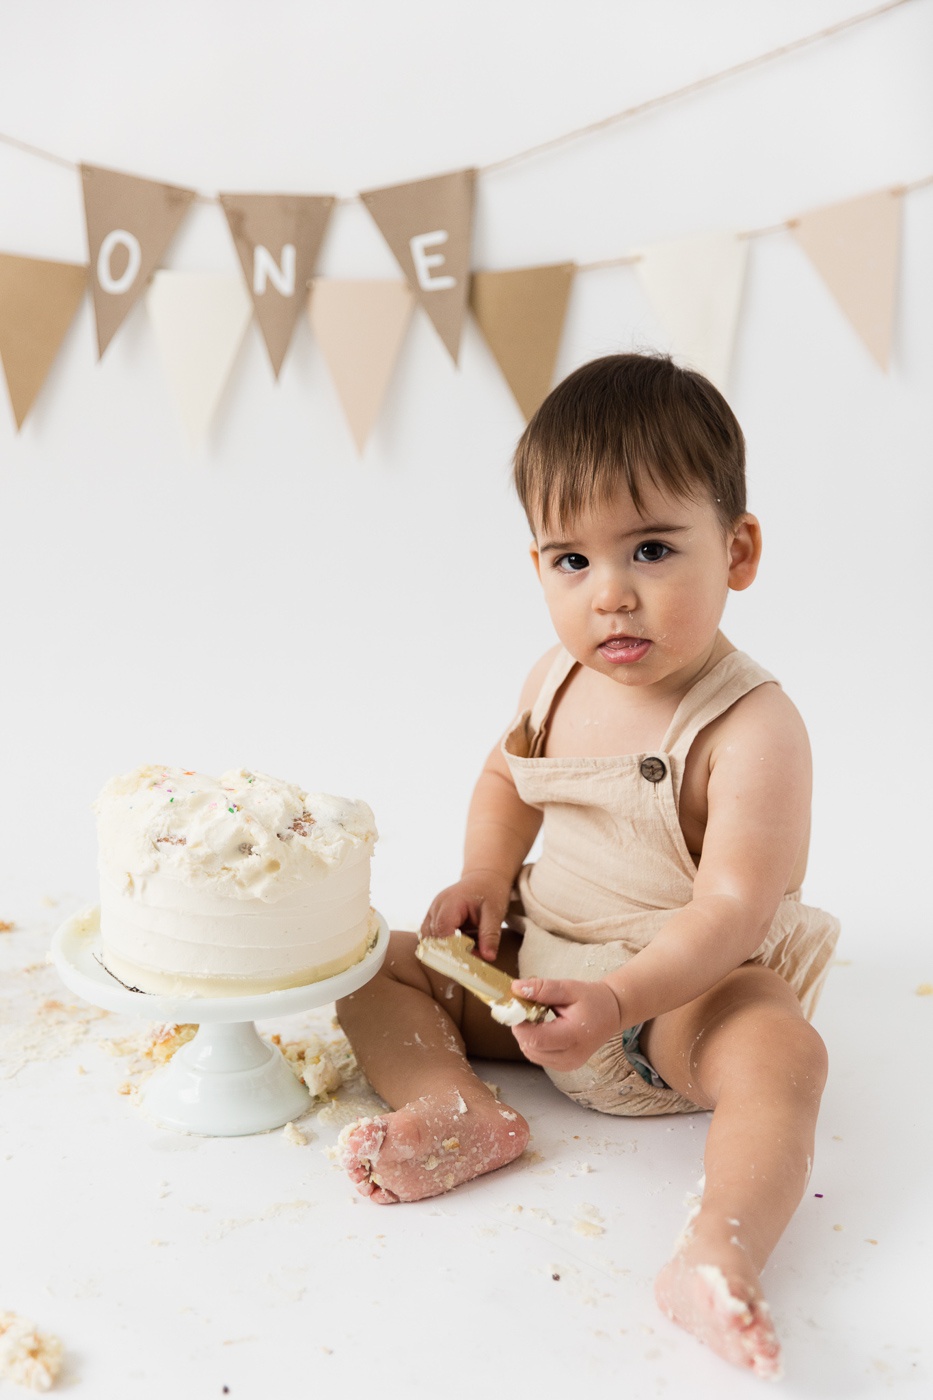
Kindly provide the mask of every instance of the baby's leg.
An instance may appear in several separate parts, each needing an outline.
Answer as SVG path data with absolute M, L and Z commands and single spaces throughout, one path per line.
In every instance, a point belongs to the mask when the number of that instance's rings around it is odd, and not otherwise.
M 337 1016 L 369 1081 L 395 1112 L 359 1121 L 340 1134 L 343 1161 L 359 1190 L 380 1204 L 431 1197 L 511 1161 L 525 1149 L 529 1135 L 528 1125 L 518 1113 L 497 1101 L 492 1091 L 475 1076 L 465 1056 L 519 1060 L 523 1058 L 510 1029 L 493 1022 L 487 1007 L 452 981 L 425 967 L 415 956 L 416 934 L 394 932 L 383 968 L 367 985 L 337 1003 Z M 504 933 L 498 964 L 517 976 L 517 936 Z
M 698 1000 L 655 1019 L 646 1029 L 642 1048 L 665 1082 L 700 1105 L 714 1109 L 705 1152 L 705 1185 L 700 1208 L 655 1284 L 661 1309 L 724 1357 L 761 1375 L 775 1378 L 780 1374 L 779 1347 L 758 1277 L 800 1200 L 811 1170 L 816 1117 L 826 1077 L 826 1052 L 821 1038 L 805 1020 L 795 994 L 775 972 L 747 963 Z

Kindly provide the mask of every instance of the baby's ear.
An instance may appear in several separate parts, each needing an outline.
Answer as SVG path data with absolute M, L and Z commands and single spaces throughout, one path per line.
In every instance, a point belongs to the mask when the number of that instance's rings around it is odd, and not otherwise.
M 541 565 L 540 556 L 536 540 L 533 539 L 529 547 L 529 552 L 537 575 L 540 581 L 541 575 Z
M 762 541 L 760 524 L 754 515 L 744 514 L 733 529 L 730 547 L 730 560 L 728 582 L 728 587 L 735 591 L 741 591 L 749 587 L 756 577 L 761 556 Z

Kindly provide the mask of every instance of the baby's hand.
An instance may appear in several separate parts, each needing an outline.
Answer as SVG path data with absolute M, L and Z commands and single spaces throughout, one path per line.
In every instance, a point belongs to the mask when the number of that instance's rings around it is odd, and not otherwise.
M 523 1023 L 512 1028 L 524 1056 L 535 1063 L 555 1070 L 567 1071 L 579 1068 L 607 1041 L 623 1029 L 620 1006 L 611 989 L 603 982 L 525 978 L 512 981 L 512 993 L 551 1006 L 557 1017 L 551 1022 Z
M 512 882 L 497 871 L 481 869 L 467 874 L 455 884 L 445 889 L 434 899 L 422 924 L 421 935 L 427 937 L 447 937 L 460 930 L 470 932 L 477 931 L 478 953 L 487 961 L 493 962 L 498 952 L 502 923 L 510 900 Z

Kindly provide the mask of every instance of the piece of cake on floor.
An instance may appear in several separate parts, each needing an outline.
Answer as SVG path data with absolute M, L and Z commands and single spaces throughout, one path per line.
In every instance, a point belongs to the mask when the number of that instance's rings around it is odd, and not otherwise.
M 216 778 L 181 768 L 142 766 L 107 783 L 94 804 L 98 821 L 102 962 L 117 979 L 134 990 L 173 996 L 243 996 L 307 984 L 341 973 L 361 960 L 373 944 L 379 923 L 370 905 L 370 863 L 377 832 L 367 803 L 322 793 L 306 793 L 294 785 L 241 768 Z

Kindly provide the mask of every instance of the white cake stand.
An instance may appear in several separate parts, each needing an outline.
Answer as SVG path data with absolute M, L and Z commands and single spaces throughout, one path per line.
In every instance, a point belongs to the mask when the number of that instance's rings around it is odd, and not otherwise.
M 104 1009 L 166 1022 L 198 1023 L 197 1035 L 174 1055 L 167 1065 L 155 1071 L 142 1090 L 141 1105 L 146 1115 L 161 1127 L 204 1136 L 237 1136 L 272 1130 L 308 1110 L 311 1095 L 290 1069 L 281 1052 L 258 1035 L 253 1020 L 301 1013 L 357 991 L 379 971 L 388 947 L 389 928 L 380 914 L 376 943 L 362 961 L 336 976 L 298 987 L 249 996 L 208 998 L 153 995 L 128 989 L 101 964 L 99 908 L 91 908 L 72 916 L 55 932 L 51 949 L 52 961 L 66 986 L 85 1000 Z

